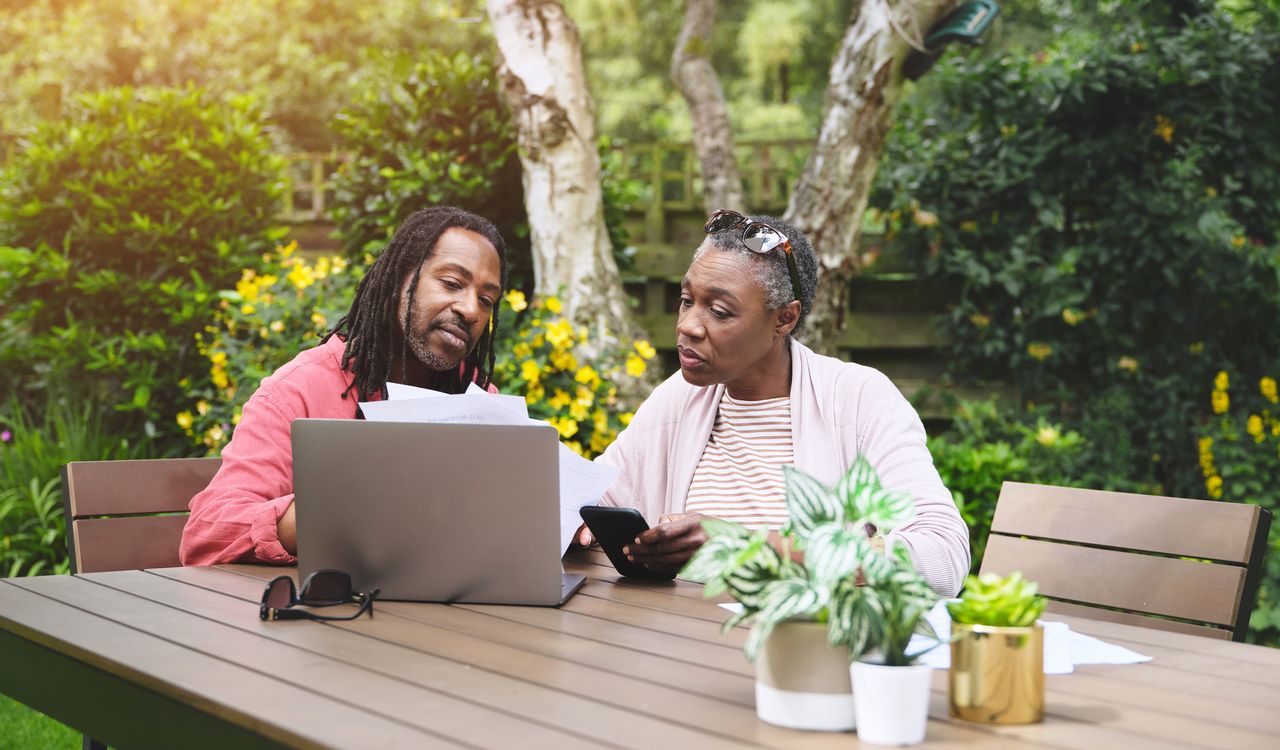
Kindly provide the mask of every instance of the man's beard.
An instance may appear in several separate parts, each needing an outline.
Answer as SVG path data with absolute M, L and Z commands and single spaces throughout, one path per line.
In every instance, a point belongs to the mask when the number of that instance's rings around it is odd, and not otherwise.
M 414 333 L 409 337 L 407 342 L 410 352 L 422 364 L 433 371 L 443 371 L 455 369 L 471 350 L 473 346 L 470 330 L 459 316 L 444 312 L 429 322 L 414 321 Z M 462 353 L 455 359 L 450 360 L 447 356 L 430 348 L 428 338 L 432 330 L 447 324 L 456 329 L 453 333 L 461 336 L 465 344 Z

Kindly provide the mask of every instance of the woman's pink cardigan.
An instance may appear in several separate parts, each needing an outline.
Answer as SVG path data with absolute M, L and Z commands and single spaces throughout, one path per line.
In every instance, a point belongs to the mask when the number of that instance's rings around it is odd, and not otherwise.
M 917 413 L 887 377 L 875 369 L 822 356 L 792 340 L 791 415 L 796 467 L 832 485 L 861 453 L 867 457 L 886 487 L 910 493 L 916 504 L 916 518 L 888 536 L 886 543 L 904 545 L 929 585 L 942 596 L 956 595 L 970 564 L 968 531 L 950 494 L 941 481 L 925 444 L 925 431 Z M 603 504 L 638 508 L 652 525 L 662 514 L 683 512 L 688 488 L 712 429 L 725 386 L 694 387 L 676 373 L 652 392 L 628 426 L 597 461 L 620 468 L 620 474 L 603 499 Z

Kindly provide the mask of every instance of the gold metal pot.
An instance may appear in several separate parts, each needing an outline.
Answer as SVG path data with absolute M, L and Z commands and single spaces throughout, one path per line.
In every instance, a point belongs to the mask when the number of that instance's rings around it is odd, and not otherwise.
M 1039 624 L 1029 627 L 999 627 L 952 623 L 949 712 L 951 716 L 970 721 L 997 724 L 1020 724 L 1040 722 L 1043 718 L 1044 694 L 1043 652 L 1043 629 Z

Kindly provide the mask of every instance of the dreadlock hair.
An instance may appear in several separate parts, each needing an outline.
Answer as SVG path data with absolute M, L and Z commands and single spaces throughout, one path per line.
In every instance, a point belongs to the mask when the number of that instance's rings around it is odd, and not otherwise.
M 496 228 L 487 219 L 455 207 L 440 206 L 423 209 L 413 213 L 403 222 L 358 286 L 350 309 L 322 339 L 321 344 L 337 334 L 346 344 L 340 367 L 356 375 L 342 395 L 345 399 L 353 388 L 359 400 L 366 401 L 375 393 L 386 399 L 396 339 L 400 339 L 401 377 L 409 357 L 408 338 L 412 331 L 414 300 L 423 262 L 434 254 L 439 239 L 446 230 L 456 227 L 474 232 L 486 238 L 498 252 L 501 272 L 500 285 L 505 289 L 507 281 L 506 246 Z M 495 360 L 494 345 L 497 334 L 497 306 L 474 348 L 465 357 L 462 372 L 440 373 L 447 380 L 441 385 L 454 392 L 461 392 L 472 380 L 485 389 L 490 385 Z M 399 308 L 404 281 L 411 277 L 407 290 L 408 312 L 402 335 Z

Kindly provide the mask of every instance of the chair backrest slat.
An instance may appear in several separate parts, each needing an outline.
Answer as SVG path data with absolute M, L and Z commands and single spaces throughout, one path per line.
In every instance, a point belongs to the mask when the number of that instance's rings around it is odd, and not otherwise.
M 1052 615 L 1078 616 L 1098 620 L 1218 639 L 1229 641 L 1232 637 L 1232 631 L 1228 629 L 1162 619 L 1131 613 L 1074 604 L 1066 602 L 1050 601 L 1045 611 Z
M 209 484 L 221 463 L 220 458 L 182 458 L 174 459 L 72 462 L 66 465 L 64 488 L 72 518 L 172 512 L 186 512 L 191 498 Z
M 1008 482 L 1003 486 L 992 524 L 992 530 L 1001 533 L 1247 564 L 1260 509 L 1250 505 Z
M 178 550 L 187 515 L 168 515 L 74 520 L 72 532 L 75 536 L 76 573 L 85 573 L 181 566 Z
M 1271 517 L 1268 511 L 1249 505 L 1005 482 L 996 508 L 981 571 L 1004 574 L 1019 571 L 1039 584 L 1040 592 L 1054 600 L 1048 610 L 1219 638 L 1243 640 L 1256 594 Z
M 1005 575 L 1016 570 L 1039 584 L 1040 592 L 1050 597 L 1124 609 L 1133 611 L 1232 626 L 1244 582 L 1244 569 L 1236 566 L 1206 564 L 1194 561 L 1101 549 L 1030 539 L 993 535 L 989 538 L 982 569 Z
M 222 464 L 219 458 L 174 459 L 70 462 L 63 467 L 64 512 L 66 516 L 68 549 L 74 572 L 82 573 L 179 566 L 178 549 L 191 498 L 207 486 Z

